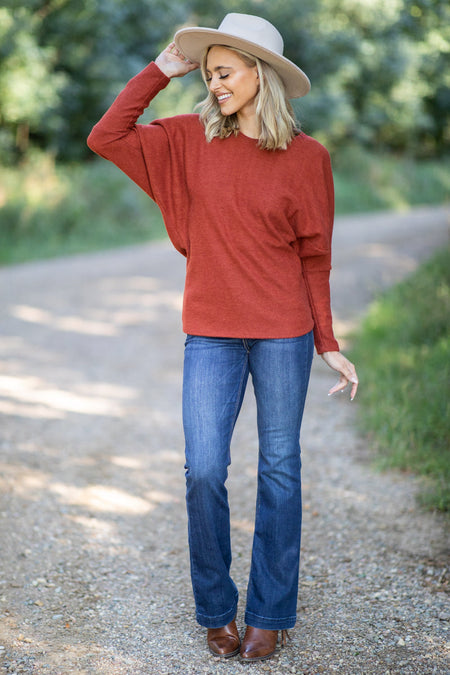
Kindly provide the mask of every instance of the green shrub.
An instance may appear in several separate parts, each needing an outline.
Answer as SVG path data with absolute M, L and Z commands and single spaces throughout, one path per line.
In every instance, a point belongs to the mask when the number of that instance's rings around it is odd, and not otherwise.
M 0 168 L 0 183 L 3 187 L 3 194 L 0 193 L 0 250 L 0 263 L 7 263 L 117 246 L 149 240 L 163 235 L 164 228 L 159 210 L 145 194 L 115 167 L 104 161 L 62 166 L 56 165 L 47 155 L 37 155 L 19 170 Z
M 419 161 L 406 157 L 400 157 L 390 154 L 382 154 L 374 155 L 355 145 L 351 145 L 344 149 L 340 149 L 333 158 L 336 196 L 336 213 L 346 214 L 383 209 L 399 210 L 418 205 L 425 205 L 441 203 L 450 199 L 450 162 L 448 158 L 440 162 L 432 161 Z

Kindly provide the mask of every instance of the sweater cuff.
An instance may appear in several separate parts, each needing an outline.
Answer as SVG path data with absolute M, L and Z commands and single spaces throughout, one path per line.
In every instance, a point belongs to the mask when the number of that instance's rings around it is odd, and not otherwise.
M 340 351 L 339 345 L 336 339 L 333 337 L 328 340 L 321 340 L 314 330 L 315 343 L 317 354 L 319 355 L 325 352 L 336 351 Z
M 162 86 L 161 88 L 164 88 L 170 82 L 170 78 L 164 73 L 161 70 L 153 60 L 142 72 L 142 74 L 147 73 L 153 77 L 159 75 L 161 80 Z
M 170 83 L 170 78 L 165 75 L 156 64 L 153 60 L 141 71 L 130 80 L 126 88 L 136 86 L 138 87 L 137 91 L 142 95 L 145 91 L 145 107 L 147 107 L 152 99 L 163 89 Z M 138 93 L 137 98 L 138 100 L 140 98 Z

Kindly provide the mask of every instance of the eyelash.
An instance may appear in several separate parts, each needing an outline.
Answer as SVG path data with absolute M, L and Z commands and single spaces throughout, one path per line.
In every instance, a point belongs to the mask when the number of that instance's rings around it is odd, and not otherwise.
M 227 74 L 219 76 L 219 79 L 225 79 L 230 76 L 228 75 L 230 74 Z M 210 78 L 206 78 L 206 82 L 210 82 L 212 79 L 212 77 L 208 77 Z

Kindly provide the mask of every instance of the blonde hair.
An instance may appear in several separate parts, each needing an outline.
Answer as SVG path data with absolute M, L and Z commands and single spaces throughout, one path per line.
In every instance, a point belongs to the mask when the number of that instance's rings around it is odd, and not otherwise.
M 256 113 L 260 131 L 258 140 L 259 148 L 270 150 L 286 149 L 294 137 L 300 133 L 300 129 L 295 117 L 292 106 L 286 94 L 284 85 L 279 75 L 269 64 L 246 52 L 236 48 L 226 47 L 232 51 L 236 52 L 248 67 L 257 67 L 260 85 L 259 91 L 256 98 Z M 196 106 L 200 108 L 200 119 L 204 125 L 206 138 L 209 143 L 215 137 L 223 138 L 239 133 L 239 126 L 236 113 L 229 116 L 222 115 L 219 104 L 215 95 L 210 90 L 208 96 Z M 212 45 L 204 55 L 201 66 L 202 76 L 207 85 L 207 57 Z

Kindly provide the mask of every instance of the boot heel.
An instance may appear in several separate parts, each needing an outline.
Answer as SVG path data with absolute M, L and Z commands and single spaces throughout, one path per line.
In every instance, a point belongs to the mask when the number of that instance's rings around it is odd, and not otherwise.
M 288 631 L 286 629 L 282 629 L 284 630 L 281 630 L 281 647 L 287 646 L 286 645 L 288 640 L 291 640 L 291 636 L 290 638 Z

